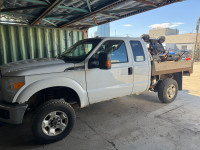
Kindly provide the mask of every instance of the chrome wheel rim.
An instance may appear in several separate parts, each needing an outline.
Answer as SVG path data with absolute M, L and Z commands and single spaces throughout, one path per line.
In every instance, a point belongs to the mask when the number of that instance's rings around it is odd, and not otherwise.
M 42 122 L 42 130 L 46 135 L 51 136 L 55 136 L 61 134 L 66 128 L 68 124 L 68 118 L 66 113 L 62 111 L 52 111 L 54 112 L 50 112 L 48 115 L 47 114 L 44 118 Z
M 168 87 L 167 92 L 167 96 L 169 99 L 173 99 L 176 93 L 176 89 L 175 85 L 172 84 Z

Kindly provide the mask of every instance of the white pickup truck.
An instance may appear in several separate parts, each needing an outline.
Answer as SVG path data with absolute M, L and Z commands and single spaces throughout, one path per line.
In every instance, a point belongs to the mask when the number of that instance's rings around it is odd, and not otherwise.
M 76 118 L 74 108 L 77 107 L 82 108 L 95 103 L 128 95 L 141 93 L 149 90 L 157 92 L 160 100 L 165 103 L 173 102 L 176 97 L 178 90 L 182 90 L 182 75 L 192 73 L 192 61 L 164 62 L 157 63 L 153 61 L 146 44 L 142 38 L 93 38 L 82 40 L 77 43 L 55 58 L 49 58 L 20 61 L 7 64 L 0 67 L 0 121 L 5 123 L 16 124 L 21 124 L 25 115 L 33 111 L 33 120 L 32 127 L 33 133 L 37 140 L 42 143 L 48 143 L 60 140 L 68 135 L 73 127 Z

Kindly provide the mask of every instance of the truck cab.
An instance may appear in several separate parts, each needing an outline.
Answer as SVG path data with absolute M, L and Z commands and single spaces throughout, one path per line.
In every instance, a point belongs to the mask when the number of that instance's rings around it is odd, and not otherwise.
M 85 61 L 85 66 L 86 78 L 88 97 L 90 103 L 94 103 L 102 101 L 136 93 L 140 93 L 148 90 L 150 85 L 151 67 L 149 54 L 146 46 L 142 40 L 138 38 L 132 39 L 134 38 L 103 38 L 101 42 L 97 48 L 93 51 Z M 110 53 L 111 67 L 108 69 L 102 69 L 98 67 L 98 61 L 100 53 Z M 91 64 L 95 64 L 97 62 L 96 66 Z

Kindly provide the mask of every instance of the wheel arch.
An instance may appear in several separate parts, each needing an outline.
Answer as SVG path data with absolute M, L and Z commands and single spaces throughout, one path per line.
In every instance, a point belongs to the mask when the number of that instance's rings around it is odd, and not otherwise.
M 47 78 L 36 81 L 32 83 L 21 88 L 15 96 L 13 100 L 13 103 L 19 103 L 19 104 L 27 102 L 34 94 L 40 91 L 48 88 L 59 87 L 64 87 L 69 88 L 76 92 L 80 100 L 80 107 L 84 107 L 88 105 L 89 103 L 86 90 L 84 90 L 82 86 L 75 81 L 71 79 L 62 77 L 54 77 L 52 78 Z
M 182 90 L 182 86 L 183 78 L 182 80 L 183 75 L 182 72 L 174 72 L 176 73 L 169 74 L 165 74 L 161 75 L 157 78 L 159 78 L 158 84 L 157 82 L 156 88 L 158 88 L 161 83 L 164 79 L 173 79 L 177 82 L 178 86 L 178 90 Z

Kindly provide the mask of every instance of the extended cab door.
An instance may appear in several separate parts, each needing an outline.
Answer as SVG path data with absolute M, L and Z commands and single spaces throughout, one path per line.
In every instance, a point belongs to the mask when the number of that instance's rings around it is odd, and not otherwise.
M 134 84 L 132 93 L 140 93 L 145 91 L 148 90 L 150 84 L 151 70 L 150 58 L 149 53 L 146 46 L 144 41 L 139 40 L 141 39 L 136 40 L 138 39 L 134 40 L 130 40 L 129 43 L 130 49 L 132 50 L 133 64 L 133 70 Z
M 111 69 L 107 70 L 105 70 L 97 68 L 92 68 L 90 69 L 86 68 L 86 74 L 87 90 L 90 103 L 90 104 L 95 103 L 102 101 L 127 95 L 130 95 L 132 91 L 133 85 L 132 63 L 131 52 L 127 50 L 127 46 L 125 45 L 129 43 L 127 41 L 119 40 L 113 39 L 115 40 L 107 40 L 103 41 L 101 46 L 97 49 L 95 53 L 93 53 L 89 61 L 90 64 L 90 60 L 94 59 L 98 60 L 99 54 L 102 52 L 111 52 Z M 88 64 L 85 65 L 88 66 Z

